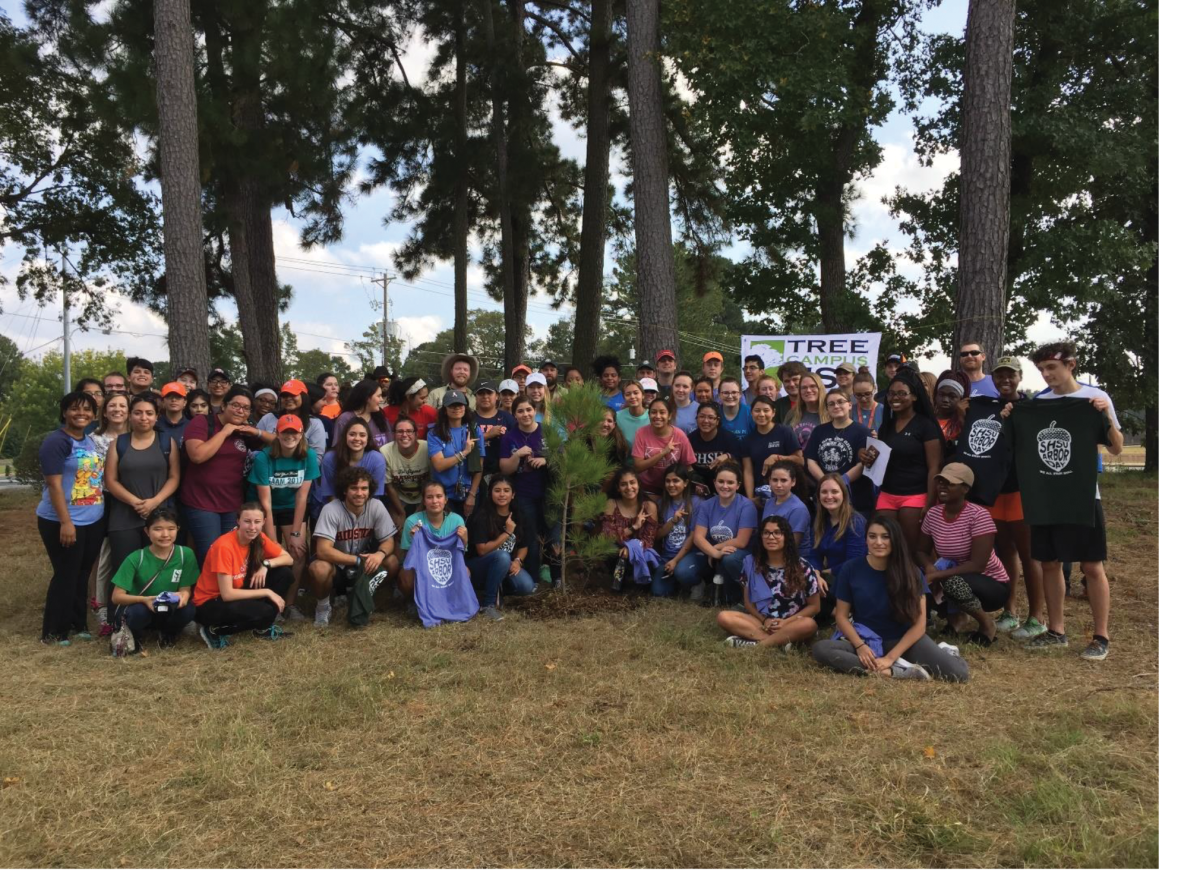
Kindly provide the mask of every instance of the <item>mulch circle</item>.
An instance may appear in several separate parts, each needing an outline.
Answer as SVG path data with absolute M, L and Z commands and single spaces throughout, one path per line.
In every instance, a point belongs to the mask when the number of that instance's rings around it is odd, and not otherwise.
M 539 620 L 560 619 L 633 611 L 649 602 L 649 586 L 630 587 L 620 593 L 611 592 L 611 573 L 572 572 L 568 579 L 569 588 L 554 590 L 544 589 L 537 595 L 528 597 L 512 596 L 504 598 L 504 606 L 531 619 Z

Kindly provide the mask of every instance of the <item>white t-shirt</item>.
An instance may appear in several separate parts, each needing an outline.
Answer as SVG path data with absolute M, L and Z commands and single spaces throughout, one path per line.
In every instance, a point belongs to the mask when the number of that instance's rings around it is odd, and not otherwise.
M 1058 399 L 1071 397 L 1088 399 L 1103 398 L 1107 403 L 1108 407 L 1107 414 L 1113 426 L 1118 432 L 1122 431 L 1114 403 L 1110 396 L 1103 390 L 1096 386 L 1080 383 L 1079 388 L 1071 393 L 1063 394 L 1057 393 L 1048 388 L 1036 394 L 1034 398 Z M 1102 471 L 1102 459 L 1098 451 L 1098 470 Z M 1101 499 L 1099 484 L 1097 484 L 1096 499 Z

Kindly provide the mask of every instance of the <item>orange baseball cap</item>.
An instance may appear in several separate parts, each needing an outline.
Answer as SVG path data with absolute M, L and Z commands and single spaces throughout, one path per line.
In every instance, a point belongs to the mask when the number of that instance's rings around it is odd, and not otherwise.
M 302 422 L 297 416 L 290 414 L 285 414 L 279 418 L 275 432 L 280 433 L 289 430 L 299 432 L 303 432 L 303 426 Z
M 723 362 L 724 360 L 722 354 L 716 351 L 711 351 L 705 354 L 702 361 L 706 363 L 707 362 L 714 359 Z
M 280 388 L 281 392 L 291 395 L 299 396 L 307 393 L 307 385 L 302 381 L 295 378 L 284 383 Z
M 187 389 L 181 384 L 177 382 L 172 382 L 162 385 L 161 393 L 164 398 L 168 395 L 177 395 L 186 398 L 187 394 Z
M 515 377 L 518 372 L 523 372 L 526 374 L 531 374 L 534 372 L 527 365 L 521 364 L 512 369 L 510 376 Z

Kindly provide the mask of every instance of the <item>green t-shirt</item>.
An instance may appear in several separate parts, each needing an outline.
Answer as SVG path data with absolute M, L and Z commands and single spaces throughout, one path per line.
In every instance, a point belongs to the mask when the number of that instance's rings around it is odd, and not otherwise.
M 148 548 L 140 549 L 130 554 L 122 563 L 113 577 L 113 585 L 132 595 L 155 596 L 163 592 L 177 592 L 183 587 L 193 587 L 199 579 L 200 571 L 194 552 L 186 546 L 175 545 L 170 557 L 165 563 Z M 151 578 L 154 582 L 146 587 Z
M 268 486 L 271 490 L 271 506 L 273 511 L 291 511 L 295 509 L 295 497 L 304 481 L 314 481 L 320 477 L 320 468 L 315 450 L 309 447 L 304 460 L 293 458 L 274 458 L 265 449 L 255 456 L 248 478 L 249 486 L 246 499 L 253 501 L 258 501 L 257 487 Z
M 616 413 L 616 424 L 626 439 L 630 448 L 632 448 L 637 430 L 642 427 L 649 425 L 649 419 L 648 408 L 639 416 L 635 416 L 626 409 L 622 409 Z

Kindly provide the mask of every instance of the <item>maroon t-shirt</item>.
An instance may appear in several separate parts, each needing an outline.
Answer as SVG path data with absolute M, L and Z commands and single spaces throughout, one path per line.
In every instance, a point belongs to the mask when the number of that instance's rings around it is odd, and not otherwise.
M 236 511 L 245 499 L 244 481 L 250 453 L 258 447 L 257 439 L 237 432 L 226 439 L 213 457 L 203 463 L 190 462 L 183 475 L 180 499 L 183 505 L 206 511 L 223 513 Z M 185 449 L 188 440 L 207 441 L 211 436 L 208 416 L 200 415 L 191 419 L 183 435 Z M 214 418 L 214 428 L 218 433 L 223 425 L 218 418 Z

